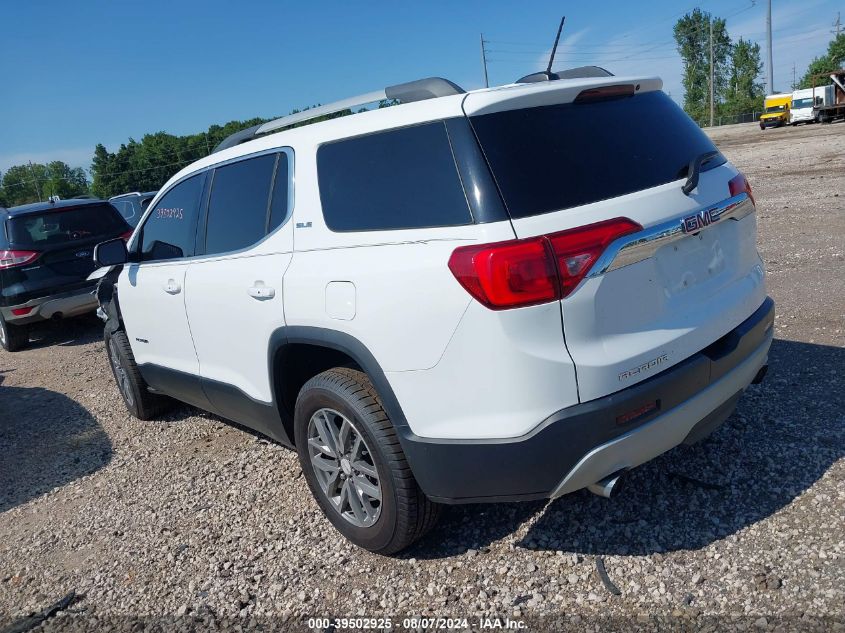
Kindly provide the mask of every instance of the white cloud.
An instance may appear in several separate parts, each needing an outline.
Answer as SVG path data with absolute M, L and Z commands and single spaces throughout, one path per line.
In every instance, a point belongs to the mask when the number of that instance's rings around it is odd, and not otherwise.
M 557 68 L 561 68 L 561 64 L 560 60 L 565 57 L 565 51 L 570 50 L 572 46 L 581 40 L 591 29 L 587 27 L 567 36 L 563 37 L 559 43 L 555 58 L 555 64 L 553 64 L 553 69 Z M 550 45 L 537 59 L 535 63 L 537 70 L 545 70 L 548 64 L 552 49 Z
M 777 5 L 773 8 L 772 17 L 773 40 L 778 39 L 776 35 L 797 25 L 803 31 L 803 26 L 798 19 L 806 15 L 818 15 L 816 7 L 826 3 L 826 0 L 802 0 L 801 2 L 783 5 Z M 737 22 L 732 22 L 729 17 L 727 25 L 728 30 L 734 40 L 738 39 L 740 36 L 746 39 L 764 39 L 766 34 L 766 16 L 763 3 L 756 6 L 757 11 L 753 11 L 750 15 Z

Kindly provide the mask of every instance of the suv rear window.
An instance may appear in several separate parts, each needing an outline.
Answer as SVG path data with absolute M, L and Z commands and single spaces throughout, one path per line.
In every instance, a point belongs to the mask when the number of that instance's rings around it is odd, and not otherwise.
M 320 193 L 326 225 L 333 231 L 359 231 L 464 225 L 471 223 L 472 219 L 458 173 L 444 122 L 440 121 L 329 143 L 319 148 L 317 155 Z
M 50 210 L 40 213 L 28 214 L 10 218 L 7 225 L 9 240 L 13 245 L 39 247 L 92 238 L 113 236 L 130 228 L 111 204 L 99 204 L 73 208 Z
M 512 218 L 520 218 L 574 207 L 624 195 L 685 178 L 690 161 L 699 154 L 716 149 L 713 143 L 685 113 L 663 92 L 655 91 L 621 99 L 555 105 L 508 111 L 472 117 L 471 121 Z M 726 162 L 722 156 L 706 163 L 703 169 L 710 169 Z

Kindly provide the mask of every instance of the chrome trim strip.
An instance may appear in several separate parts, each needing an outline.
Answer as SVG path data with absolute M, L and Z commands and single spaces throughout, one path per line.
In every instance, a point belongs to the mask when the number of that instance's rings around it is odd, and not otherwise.
M 591 269 L 585 278 L 593 278 L 609 272 L 650 258 L 663 246 L 706 229 L 706 226 L 693 233 L 684 232 L 684 220 L 692 216 L 707 213 L 714 218 L 709 226 L 728 219 L 737 221 L 756 211 L 754 205 L 747 193 L 743 192 L 711 207 L 705 208 L 693 213 L 687 213 L 639 232 L 624 236 L 611 243 Z

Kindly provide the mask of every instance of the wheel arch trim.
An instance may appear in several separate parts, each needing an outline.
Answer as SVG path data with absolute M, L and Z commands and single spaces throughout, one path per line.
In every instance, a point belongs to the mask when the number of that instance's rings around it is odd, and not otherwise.
M 354 361 L 368 376 L 373 384 L 392 423 L 398 429 L 408 429 L 408 423 L 396 396 L 381 366 L 367 347 L 358 339 L 347 333 L 320 327 L 295 325 L 278 327 L 270 336 L 268 352 L 268 369 L 271 380 L 274 401 L 280 403 L 281 395 L 278 390 L 279 378 L 276 374 L 275 361 L 277 354 L 289 345 L 304 344 L 330 349 L 343 353 Z

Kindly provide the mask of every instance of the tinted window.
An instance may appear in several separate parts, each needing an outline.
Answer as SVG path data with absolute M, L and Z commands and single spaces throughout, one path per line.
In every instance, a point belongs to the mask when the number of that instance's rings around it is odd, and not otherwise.
M 657 91 L 620 99 L 530 108 L 473 117 L 472 123 L 512 217 L 524 217 L 577 206 L 623 195 L 664 184 L 685 177 L 689 163 L 697 155 L 715 149 L 714 145 L 690 118 L 663 92 Z M 704 170 L 725 162 L 720 157 L 706 164 Z
M 321 199 L 326 223 L 333 231 L 351 231 L 432 227 L 469 224 L 472 220 L 452 154 L 444 122 L 437 122 L 330 143 L 321 147 L 317 155 Z
M 110 204 L 104 204 L 65 209 L 60 209 L 10 218 L 8 225 L 9 240 L 13 244 L 21 246 L 45 246 L 78 240 L 83 240 L 99 237 L 113 236 L 129 230 L 129 227 Z
M 141 259 L 145 261 L 186 257 L 194 255 L 194 249 L 199 201 L 205 178 L 205 173 L 190 178 L 173 187 L 157 204 L 143 225 L 141 247 L 142 255 Z
M 135 216 L 136 212 L 132 201 L 128 199 L 122 199 L 118 200 L 112 200 L 111 203 L 121 214 L 124 219 L 129 220 Z
M 271 154 L 234 163 L 216 169 L 214 174 L 208 212 L 206 240 L 206 253 L 211 254 L 232 251 L 244 248 L 258 241 L 265 235 L 273 172 L 276 161 L 276 154 Z
M 280 226 L 287 220 L 290 211 L 289 206 L 289 182 L 290 178 L 289 167 L 289 160 L 287 154 L 280 153 L 273 189 L 270 220 L 267 231 L 271 231 Z

